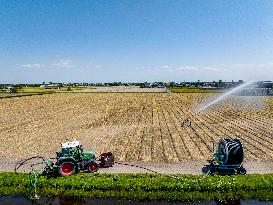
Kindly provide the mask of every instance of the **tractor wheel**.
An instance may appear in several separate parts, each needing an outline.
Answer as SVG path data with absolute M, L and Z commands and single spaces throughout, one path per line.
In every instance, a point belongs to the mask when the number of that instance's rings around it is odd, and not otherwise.
M 202 173 L 208 175 L 214 175 L 216 171 L 215 166 L 213 165 L 205 165 L 202 169 Z
M 246 173 L 246 169 L 242 167 L 242 169 L 241 167 L 238 171 L 238 174 L 245 175 Z
M 98 165 L 95 163 L 90 163 L 88 166 L 88 171 L 93 173 L 98 171 Z
M 213 176 L 214 175 L 215 175 L 217 170 L 215 166 L 210 166 L 210 168 L 209 172 L 210 170 L 209 175 Z
M 204 174 L 208 174 L 210 171 L 210 165 L 205 165 L 202 169 L 202 173 Z
M 71 161 L 64 161 L 60 164 L 59 169 L 59 171 L 58 169 L 60 175 L 65 176 L 71 175 L 76 173 L 76 168 L 75 164 Z

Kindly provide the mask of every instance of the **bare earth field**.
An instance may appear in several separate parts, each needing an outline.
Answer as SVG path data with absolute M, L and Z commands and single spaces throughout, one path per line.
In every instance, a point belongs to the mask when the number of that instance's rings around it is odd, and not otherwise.
M 146 167 L 155 171 L 173 173 L 201 173 L 201 167 L 211 155 L 212 144 L 217 143 L 220 138 L 229 136 L 240 138 L 245 148 L 245 166 L 249 173 L 273 173 L 273 101 L 272 97 L 243 97 L 235 96 L 199 114 L 193 114 L 199 104 L 207 100 L 213 94 L 173 94 L 169 95 L 165 93 L 87 93 L 59 94 L 4 99 L 0 99 L 0 171 L 12 171 L 16 160 L 38 155 L 46 157 L 55 157 L 55 152 L 59 150 L 61 142 L 76 140 L 80 140 L 84 147 L 92 150 L 98 155 L 103 152 L 110 151 L 115 155 L 117 161 L 128 162 Z M 144 172 L 139 168 L 117 165 L 112 168 L 99 170 L 103 172 Z

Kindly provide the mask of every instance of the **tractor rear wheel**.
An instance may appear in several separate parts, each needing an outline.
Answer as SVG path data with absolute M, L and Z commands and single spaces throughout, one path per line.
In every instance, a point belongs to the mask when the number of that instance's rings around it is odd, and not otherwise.
M 76 168 L 75 164 L 71 161 L 64 161 L 60 164 L 59 169 L 59 171 L 58 169 L 60 175 L 65 176 L 71 175 L 76 173 Z
M 245 175 L 246 173 L 246 169 L 242 167 L 238 170 L 238 174 Z
M 98 165 L 95 163 L 90 163 L 88 166 L 88 171 L 93 173 L 98 171 Z

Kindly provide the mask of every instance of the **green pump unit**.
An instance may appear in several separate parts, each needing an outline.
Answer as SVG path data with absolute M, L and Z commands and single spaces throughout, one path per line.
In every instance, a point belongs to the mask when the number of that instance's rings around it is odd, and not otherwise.
M 218 174 L 223 175 L 242 174 L 246 174 L 246 170 L 243 166 L 244 155 L 244 151 L 243 146 L 239 139 L 223 138 L 225 139 L 220 139 L 220 140 L 217 146 L 216 150 L 213 155 L 213 158 L 207 161 L 211 164 L 203 166 L 202 172 L 206 174 Z

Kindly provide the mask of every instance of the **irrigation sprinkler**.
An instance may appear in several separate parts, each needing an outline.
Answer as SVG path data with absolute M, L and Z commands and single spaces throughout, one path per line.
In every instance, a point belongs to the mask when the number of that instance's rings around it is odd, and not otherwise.
M 214 142 L 213 147 L 211 151 L 213 155 L 212 159 L 208 160 L 209 164 L 204 166 L 202 170 L 203 173 L 212 175 L 215 174 L 225 175 L 238 174 L 246 174 L 246 170 L 243 166 L 244 152 L 243 146 L 239 139 L 225 138 L 220 140 L 217 146 L 216 151 L 214 151 Z M 254 81 L 250 81 L 239 86 L 218 97 L 218 98 L 204 105 L 191 115 L 194 118 L 200 113 L 204 111 L 210 107 L 224 100 L 231 95 L 241 91 L 243 89 L 254 84 Z M 183 121 L 182 126 L 186 125 L 191 126 L 191 117 L 188 117 Z
M 166 88 L 166 93 L 169 95 L 171 95 L 172 91 L 170 88 Z
M 253 85 L 254 83 L 255 85 L 255 81 L 251 81 L 244 83 L 239 86 L 234 88 L 227 92 L 219 96 L 214 100 L 213 101 L 208 103 L 204 105 L 198 109 L 197 109 L 196 113 L 199 113 L 216 104 L 224 100 L 229 97 L 229 96 L 237 93 L 248 87 Z
M 30 173 L 29 171 L 29 180 L 31 188 L 34 189 L 34 196 L 29 197 L 34 200 L 36 200 L 40 198 L 37 193 L 37 182 L 39 174 L 40 173 L 34 170 L 33 169 Z

